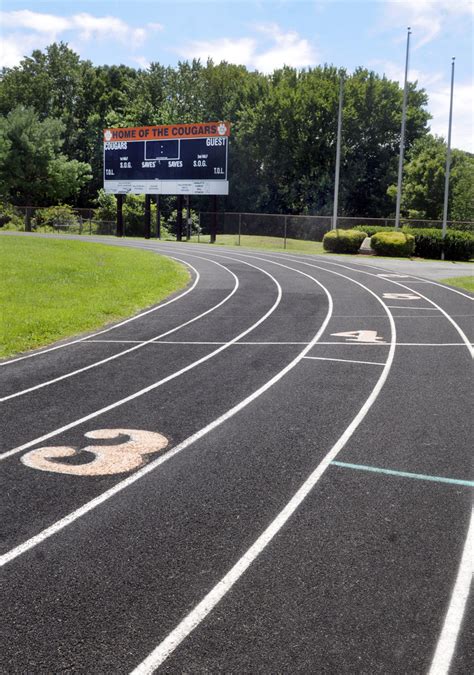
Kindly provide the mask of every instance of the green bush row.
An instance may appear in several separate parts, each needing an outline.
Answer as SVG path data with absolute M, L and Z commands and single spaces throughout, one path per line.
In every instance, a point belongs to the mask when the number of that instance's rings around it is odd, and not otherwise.
M 444 252 L 446 260 L 469 260 L 474 257 L 474 234 L 466 231 L 451 230 L 447 230 L 443 246 L 443 239 L 441 230 L 431 228 L 411 230 L 409 232 L 415 236 L 415 256 L 426 258 L 440 259 L 444 247 Z
M 372 226 L 364 226 L 356 230 L 334 230 L 327 233 L 323 239 L 323 246 L 326 251 L 337 253 L 357 253 L 365 235 L 371 237 L 371 245 L 379 255 L 398 256 L 402 257 L 414 255 L 423 258 L 440 259 L 443 249 L 446 260 L 469 260 L 474 258 L 474 233 L 465 231 L 448 229 L 443 243 L 442 231 L 436 228 L 410 228 L 405 226 L 397 231 L 394 227 Z M 389 234 L 390 236 L 380 236 Z
M 371 246 L 378 255 L 387 256 L 408 257 L 413 255 L 415 250 L 415 237 L 411 234 L 400 231 L 396 232 L 380 232 L 372 235 L 371 240 Z
M 357 253 L 362 243 L 367 236 L 365 233 L 358 230 L 347 230 L 335 229 L 325 234 L 323 238 L 323 246 L 326 251 L 336 253 Z

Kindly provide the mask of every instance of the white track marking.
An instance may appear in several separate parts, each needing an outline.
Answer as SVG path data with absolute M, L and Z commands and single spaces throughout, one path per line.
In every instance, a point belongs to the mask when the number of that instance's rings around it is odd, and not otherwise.
M 474 510 L 472 510 L 470 523 L 464 546 L 460 564 L 456 580 L 445 619 L 428 675 L 448 675 L 457 640 L 459 634 L 472 580 L 474 569 Z
M 169 345 L 219 345 L 226 343 L 222 341 L 214 341 L 210 342 L 204 341 L 172 341 L 160 340 L 150 343 L 158 345 L 160 344 Z M 232 346 L 252 346 L 305 345 L 309 343 L 305 342 L 264 342 L 239 341 Z M 422 347 L 426 346 L 433 347 L 458 346 L 465 346 L 465 342 L 453 343 L 405 343 L 397 342 L 396 346 L 407 346 Z M 317 345 L 341 345 L 370 346 L 374 345 L 381 346 L 387 346 L 387 343 L 353 343 L 333 341 L 318 341 Z
M 85 438 L 116 440 L 114 445 L 88 445 L 79 451 L 93 454 L 94 458 L 90 462 L 78 464 L 70 464 L 55 461 L 66 457 L 74 457 L 78 455 L 78 449 L 70 446 L 58 446 L 37 448 L 21 456 L 21 462 L 31 468 L 44 471 L 80 476 L 95 476 L 110 475 L 131 471 L 141 467 L 146 461 L 144 456 L 164 449 L 168 444 L 167 438 L 156 432 L 122 428 L 93 430 L 85 433 Z
M 269 389 L 295 367 L 316 343 L 328 325 L 333 309 L 333 303 L 331 295 L 323 285 L 309 274 L 298 270 L 294 271 L 310 279 L 324 290 L 328 299 L 328 310 L 325 318 L 319 329 L 313 338 L 299 354 L 286 366 L 263 385 L 225 413 L 169 451 L 143 467 L 135 473 L 121 481 L 105 492 L 93 499 L 28 540 L 0 556 L 0 567 L 13 560 L 20 555 L 46 540 L 130 485 L 134 483 L 147 474 L 228 420 Z
M 346 363 L 364 364 L 371 365 L 384 366 L 385 363 L 378 362 L 374 362 L 358 360 L 343 359 L 335 358 L 324 357 L 306 356 L 305 359 L 314 360 L 331 361 Z
M 193 362 L 176 372 L 128 396 L 61 427 L 56 429 L 33 440 L 6 452 L 0 454 L 0 460 L 5 459 L 59 434 L 97 417 L 143 395 L 176 378 L 207 361 L 229 347 L 243 337 L 251 332 L 266 320 L 276 309 L 280 303 L 282 296 L 282 290 L 280 285 L 276 279 L 268 272 L 252 264 L 238 260 L 242 263 L 259 270 L 270 278 L 275 284 L 277 288 L 277 297 L 271 308 L 258 320 L 248 328 L 234 338 L 203 357 Z
M 396 299 L 405 300 L 418 300 L 421 298 L 417 295 L 405 293 L 397 293 L 387 292 L 383 294 L 383 298 L 387 299 L 398 300 Z
M 394 358 L 396 339 L 396 329 L 394 321 L 388 309 L 387 311 L 391 330 L 390 351 L 382 372 L 373 390 L 349 426 L 284 508 L 263 532 L 254 543 L 228 572 L 201 601 L 149 655 L 149 656 L 132 671 L 131 675 L 147 675 L 153 673 L 207 616 L 222 599 L 252 564 L 283 527 L 308 495 L 334 459 L 350 438 L 362 421 L 377 398 L 388 376 Z M 366 288 L 373 296 L 377 297 L 370 289 Z
M 472 296 L 465 293 L 459 290 L 433 280 L 423 279 L 416 275 L 405 275 L 412 279 L 409 283 L 416 282 L 421 282 L 431 284 L 460 295 L 472 301 L 474 300 Z M 347 265 L 343 265 L 332 261 L 320 260 L 329 264 L 341 266 L 356 272 L 367 273 L 363 270 L 357 269 L 357 266 L 375 270 L 385 270 L 381 267 L 368 265 L 363 263 L 355 262 L 351 262 L 356 268 L 352 268 Z M 383 276 L 373 273 L 368 273 L 378 277 Z M 387 277 L 386 281 L 391 281 L 391 279 Z M 450 278 L 449 275 L 445 278 Z M 292 254 L 288 254 L 289 257 Z M 447 275 L 449 271 L 447 270 Z
M 468 350 L 472 358 L 474 358 L 474 351 L 469 340 L 461 328 L 443 308 L 434 301 L 428 297 L 423 295 L 417 291 L 415 291 L 404 284 L 391 279 L 386 279 L 387 282 L 394 284 L 409 291 L 417 293 L 417 297 L 425 300 L 441 312 L 444 316 L 453 326 L 460 336 Z M 307 266 L 322 269 L 326 271 L 333 271 L 326 268 L 303 261 L 298 258 L 295 260 Z M 329 264 L 344 268 L 354 272 L 359 272 L 359 271 L 342 264 L 333 262 L 329 262 Z M 360 270 L 360 273 L 368 275 L 377 278 L 377 274 Z M 286 255 L 285 258 L 289 258 L 292 260 L 296 259 Z M 469 295 L 464 297 L 466 297 L 472 300 Z M 444 287 L 441 284 L 434 284 Z M 324 263 L 327 261 L 321 261 Z
M 52 379 L 6 396 L 0 398 L 0 403 L 32 392 L 87 371 L 119 358 L 137 350 L 156 340 L 169 335 L 199 320 L 210 313 L 216 310 L 228 301 L 236 292 L 239 286 L 239 281 L 236 275 L 222 264 L 215 261 L 209 261 L 229 272 L 234 279 L 234 286 L 230 293 L 221 301 L 204 312 L 195 317 L 164 333 L 154 336 L 151 339 L 139 342 L 134 346 L 118 353 L 100 360 L 92 363 L 84 367 L 74 370 Z M 190 265 L 191 268 L 198 274 L 197 270 Z
M 105 329 L 99 331 L 87 336 L 80 338 L 74 340 L 29 354 L 14 358 L 6 361 L 0 362 L 0 367 L 8 365 L 22 360 L 31 358 L 75 344 L 88 340 L 91 337 L 108 332 L 145 316 L 181 299 L 193 291 L 199 282 L 200 276 L 188 262 L 167 254 L 167 256 L 179 262 L 181 262 L 195 271 L 197 275 L 192 285 L 185 291 L 178 296 L 140 313 Z
M 386 305 L 391 309 L 405 309 L 419 311 L 417 310 L 434 311 L 439 311 L 435 308 L 429 307 L 423 307 L 415 306 L 417 307 L 398 306 L 394 306 Z

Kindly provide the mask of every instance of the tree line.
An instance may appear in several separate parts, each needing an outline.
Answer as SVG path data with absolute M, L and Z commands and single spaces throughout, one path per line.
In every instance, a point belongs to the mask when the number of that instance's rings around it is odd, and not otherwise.
M 339 84 L 341 76 L 345 81 L 339 214 L 345 216 L 386 217 L 394 213 L 403 93 L 399 84 L 362 67 L 351 74 L 327 64 L 299 71 L 287 66 L 268 75 L 227 63 L 180 62 L 175 68 L 152 62 L 146 71 L 122 65 L 98 66 L 80 58 L 66 43 L 54 43 L 43 51 L 35 50 L 16 67 L 2 69 L 0 79 L 0 199 L 18 205 L 48 205 L 61 202 L 77 206 L 95 205 L 102 185 L 102 129 L 112 127 L 228 120 L 232 124 L 229 159 L 230 194 L 225 200 L 225 210 L 275 213 L 328 215 L 332 214 Z M 442 217 L 446 143 L 428 133 L 427 93 L 411 82 L 408 92 L 405 163 L 402 203 L 403 216 L 438 219 Z M 450 220 L 474 220 L 474 155 L 457 150 L 452 154 Z M 210 208 L 205 197 L 199 197 L 201 209 Z

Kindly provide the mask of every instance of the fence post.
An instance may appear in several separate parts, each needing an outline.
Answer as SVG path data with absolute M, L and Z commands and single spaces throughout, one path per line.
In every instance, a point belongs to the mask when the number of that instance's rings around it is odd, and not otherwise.
M 90 215 L 89 220 L 89 235 L 93 234 L 92 233 L 92 218 Z
M 199 215 L 198 230 L 198 243 L 200 243 L 201 224 L 201 211 L 199 211 Z
M 211 244 L 215 243 L 216 239 L 217 225 L 217 197 L 215 194 L 213 197 L 213 207 L 212 220 L 210 238 L 210 242 Z
M 188 194 L 186 197 L 186 240 L 190 242 L 191 236 L 191 229 L 192 231 L 191 222 L 191 216 L 190 197 Z
M 286 251 L 287 245 L 287 215 L 285 215 L 284 218 L 284 248 Z
M 156 196 L 156 237 L 157 239 L 161 239 L 161 211 L 160 196 L 158 193 Z
M 150 239 L 151 221 L 151 194 L 145 194 L 145 230 L 144 235 L 145 239 Z
M 116 230 L 116 237 L 123 237 L 124 233 L 123 228 L 123 206 L 124 194 L 116 194 L 117 206 Z
M 238 244 L 240 247 L 241 243 L 241 226 L 242 214 L 240 213 L 239 212 L 238 230 Z
M 180 242 L 182 239 L 182 218 L 183 200 L 183 196 L 178 194 L 177 199 L 177 210 L 176 233 L 176 240 Z
M 31 209 L 30 207 L 26 207 L 25 216 L 25 232 L 31 232 Z

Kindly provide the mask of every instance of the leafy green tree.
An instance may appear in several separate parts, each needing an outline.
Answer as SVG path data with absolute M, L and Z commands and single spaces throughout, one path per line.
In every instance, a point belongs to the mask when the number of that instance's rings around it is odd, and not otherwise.
M 443 216 L 447 146 L 442 137 L 428 135 L 416 141 L 408 155 L 403 177 L 401 206 L 405 214 L 409 217 L 436 220 L 441 220 Z M 453 150 L 451 157 L 450 178 L 450 199 L 448 203 L 448 219 L 453 220 L 474 220 L 474 157 L 468 153 L 457 150 Z M 394 199 L 396 195 L 396 186 L 392 185 L 389 189 L 389 193 Z
M 0 191 L 3 196 L 18 205 L 42 205 L 52 201 L 74 198 L 85 183 L 91 178 L 89 165 L 76 160 L 70 161 L 61 152 L 63 141 L 64 124 L 59 120 L 50 117 L 42 121 L 34 110 L 19 105 L 5 117 L 0 118 L 0 134 L 6 141 L 3 151 L 3 158 L 0 165 Z

